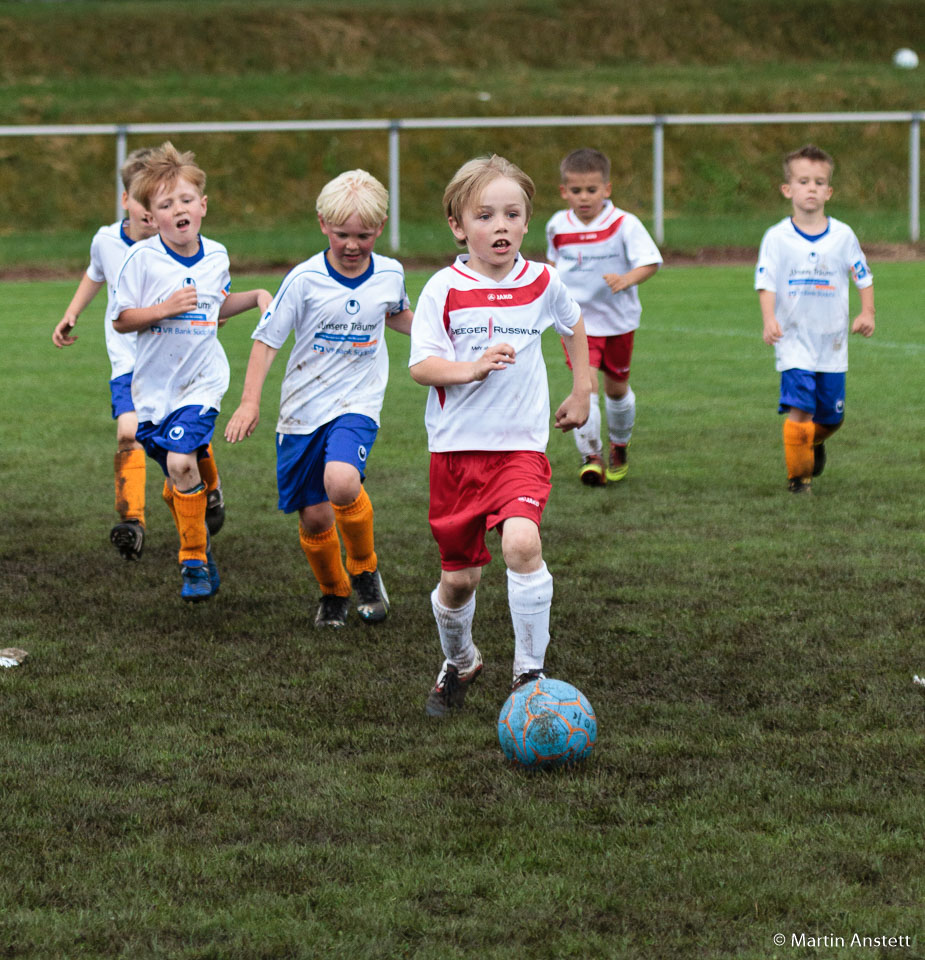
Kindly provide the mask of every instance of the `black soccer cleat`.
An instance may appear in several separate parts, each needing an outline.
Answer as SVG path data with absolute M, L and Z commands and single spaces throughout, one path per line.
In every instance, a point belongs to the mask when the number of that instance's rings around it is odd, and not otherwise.
M 205 518 L 206 525 L 211 536 L 220 531 L 225 521 L 225 506 L 221 484 L 220 482 L 215 490 L 208 491 L 207 496 L 207 504 Z
M 379 570 L 363 572 L 355 576 L 350 574 L 350 580 L 357 597 L 357 611 L 363 621 L 367 623 L 378 623 L 386 619 L 390 607 L 388 598 Z
M 827 459 L 827 455 L 824 441 L 813 446 L 814 460 L 814 464 L 812 472 L 812 477 L 818 477 L 823 473 Z
M 110 539 L 125 561 L 139 561 L 143 551 L 145 531 L 143 524 L 137 519 L 121 521 L 112 527 L 110 534 Z
M 341 628 L 345 626 L 349 608 L 350 596 L 342 597 L 331 594 L 323 594 L 320 599 L 314 622 L 316 628 L 326 627 Z

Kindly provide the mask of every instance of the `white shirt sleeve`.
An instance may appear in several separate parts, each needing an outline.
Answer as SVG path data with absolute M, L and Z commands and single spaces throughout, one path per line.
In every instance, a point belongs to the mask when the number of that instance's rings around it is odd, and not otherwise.
M 457 359 L 454 346 L 442 323 L 442 308 L 437 304 L 432 291 L 427 284 L 419 297 L 411 329 L 411 346 L 408 366 L 413 366 L 432 356 L 452 361 Z

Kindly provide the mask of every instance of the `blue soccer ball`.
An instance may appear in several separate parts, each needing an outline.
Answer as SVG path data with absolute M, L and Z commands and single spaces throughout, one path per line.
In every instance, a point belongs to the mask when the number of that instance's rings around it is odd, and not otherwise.
M 562 680 L 545 678 L 529 682 L 511 693 L 500 712 L 498 720 L 498 738 L 505 756 L 518 766 L 534 769 L 573 765 L 586 759 L 592 751 L 597 737 L 597 722 L 592 706 L 584 695 L 572 685 Z

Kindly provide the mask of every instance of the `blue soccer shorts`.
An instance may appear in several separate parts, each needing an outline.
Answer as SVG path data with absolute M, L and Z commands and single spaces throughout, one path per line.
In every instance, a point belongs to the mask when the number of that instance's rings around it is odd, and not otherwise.
M 204 408 L 198 405 L 180 407 L 171 413 L 159 425 L 149 421 L 139 423 L 136 433 L 136 439 L 144 448 L 148 456 L 159 463 L 165 476 L 169 476 L 167 465 L 167 456 L 168 452 L 187 453 L 197 452 L 197 459 L 202 459 L 207 453 L 207 449 L 214 433 L 218 411 L 213 408 Z
M 377 437 L 378 427 L 373 419 L 361 414 L 344 414 L 307 435 L 277 434 L 277 476 L 279 495 L 278 508 L 287 514 L 328 500 L 324 485 L 324 469 L 329 461 L 345 462 L 355 467 L 360 474 L 361 480 L 365 478 L 365 465 Z
M 129 372 L 109 381 L 111 395 L 112 419 L 116 419 L 124 413 L 134 412 L 135 409 L 131 391 L 133 373 Z
M 840 423 L 844 417 L 846 389 L 846 374 L 842 372 L 815 372 L 794 368 L 781 372 L 780 398 L 778 412 L 786 413 L 791 407 L 812 414 L 814 422 L 824 425 Z

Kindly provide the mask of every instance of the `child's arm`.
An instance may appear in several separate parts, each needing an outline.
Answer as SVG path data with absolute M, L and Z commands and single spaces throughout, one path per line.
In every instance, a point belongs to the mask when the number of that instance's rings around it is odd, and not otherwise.
M 385 322 L 388 327 L 406 335 L 410 336 L 413 313 L 410 309 L 406 309 L 398 313 L 386 318 Z
M 579 318 L 573 329 L 572 337 L 569 343 L 568 355 L 572 365 L 573 387 L 571 392 L 556 411 L 555 418 L 555 426 L 565 432 L 583 425 L 589 417 L 590 373 L 588 345 L 583 319 Z
M 260 403 L 263 384 L 278 350 L 259 340 L 254 340 L 248 364 L 240 403 L 227 424 L 224 435 L 228 442 L 234 443 L 249 437 L 259 423 L 260 415 Z
M 634 285 L 640 285 L 656 273 L 659 267 L 658 263 L 638 266 L 624 274 L 604 274 L 603 277 L 611 290 L 615 294 Z
M 195 309 L 198 300 L 196 287 L 191 285 L 182 287 L 176 291 L 165 301 L 150 307 L 123 309 L 113 323 L 114 329 L 120 333 L 126 333 L 144 330 L 161 321 Z
M 766 344 L 772 346 L 782 338 L 783 334 L 775 315 L 776 295 L 774 291 L 763 289 L 758 290 L 759 298 L 759 304 L 763 321 L 763 339 Z
M 493 371 L 504 369 L 506 365 L 515 363 L 515 352 L 513 347 L 505 342 L 488 347 L 476 361 L 457 361 L 435 356 L 430 356 L 409 368 L 410 376 L 421 385 L 438 387 L 463 384 L 482 381 Z
M 859 290 L 861 306 L 861 311 L 852 324 L 852 333 L 859 333 L 868 338 L 873 334 L 875 324 L 874 319 L 875 315 L 873 285 L 870 285 Z
M 258 308 L 262 313 L 266 311 L 273 298 L 268 291 L 263 289 L 255 289 L 253 290 L 230 293 L 223 302 L 219 311 L 219 320 L 222 321 L 251 309 Z
M 62 318 L 56 326 L 52 335 L 53 342 L 56 347 L 61 348 L 72 344 L 79 338 L 70 334 L 76 323 L 79 316 L 93 299 L 104 284 L 104 281 L 94 281 L 85 272 L 73 297 Z

